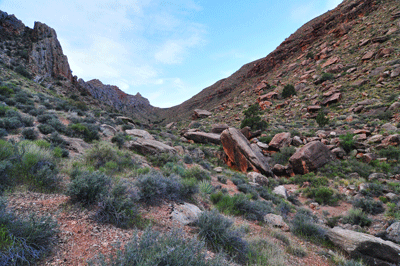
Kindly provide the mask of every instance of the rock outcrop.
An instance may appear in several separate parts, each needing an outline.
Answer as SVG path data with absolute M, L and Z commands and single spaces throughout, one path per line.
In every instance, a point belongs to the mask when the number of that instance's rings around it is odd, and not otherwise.
M 370 265 L 380 265 L 385 266 L 398 265 L 400 262 L 400 246 L 389 241 L 385 241 L 379 238 L 366 234 L 344 229 L 336 227 L 327 232 L 327 235 L 331 241 L 342 249 L 354 258 L 362 258 L 364 262 Z
M 297 151 L 290 157 L 289 161 L 293 168 L 294 173 L 299 174 L 305 174 L 311 171 L 315 170 L 329 162 L 335 160 L 335 156 L 324 144 L 319 141 L 314 141 L 307 144 L 301 148 Z
M 32 37 L 33 41 L 31 51 L 29 58 L 29 62 L 32 72 L 42 77 L 65 78 L 72 82 L 73 80 L 72 72 L 69 65 L 67 57 L 63 53 L 63 51 L 57 37 L 55 30 L 44 24 L 40 22 L 35 22 L 34 28 L 32 33 Z
M 197 143 L 200 143 L 207 144 L 211 143 L 219 145 L 221 144 L 220 135 L 220 134 L 213 133 L 209 133 L 197 131 L 194 132 L 190 131 L 189 131 L 184 134 L 184 137 Z
M 153 154 L 166 153 L 170 153 L 174 154 L 177 152 L 174 148 L 163 143 L 155 140 L 146 139 L 142 138 L 138 138 L 138 139 L 134 141 L 130 141 L 125 143 L 124 146 L 129 149 L 134 150 L 143 154 Z
M 225 153 L 227 157 L 226 162 L 230 167 L 235 168 L 243 172 L 248 172 L 249 170 L 253 170 L 258 171 L 264 175 L 269 176 L 274 176 L 270 168 L 266 158 L 260 151 L 252 149 L 251 145 L 245 136 L 237 129 L 233 128 L 229 128 L 222 132 L 221 136 L 221 140 Z

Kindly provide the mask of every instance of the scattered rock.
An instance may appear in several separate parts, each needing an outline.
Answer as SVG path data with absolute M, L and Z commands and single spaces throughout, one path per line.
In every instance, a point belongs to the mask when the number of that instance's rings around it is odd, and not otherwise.
M 369 265 L 385 265 L 389 266 L 394 264 L 397 265 L 400 261 L 400 246 L 390 241 L 385 241 L 380 238 L 370 235 L 349 230 L 343 229 L 339 227 L 328 230 L 327 235 L 332 242 L 337 246 L 338 246 L 354 258 L 360 258 Z
M 307 144 L 301 148 L 294 154 L 290 157 L 289 161 L 293 168 L 294 173 L 299 174 L 305 174 L 309 172 L 317 169 L 329 162 L 335 160 L 335 156 L 324 144 L 319 141 L 314 141 Z
M 382 173 L 373 173 L 368 176 L 368 180 L 372 181 L 373 180 L 377 180 L 383 178 L 387 178 L 387 175 Z
M 259 173 L 255 172 L 249 172 L 247 175 L 248 180 L 249 180 L 254 183 L 256 183 L 262 186 L 267 186 L 269 182 L 268 178 L 265 176 Z
M 394 134 L 396 135 L 391 135 L 386 138 L 382 141 L 382 144 L 385 146 L 396 146 L 400 145 L 400 135 L 398 134 Z
M 117 130 L 113 127 L 109 125 L 105 124 L 102 124 L 100 127 L 100 129 L 105 136 L 110 137 L 114 136 L 117 132 Z
M 184 204 L 175 205 L 171 214 L 171 219 L 183 225 L 187 225 L 194 224 L 196 221 L 198 217 L 202 212 L 198 207 L 192 204 L 186 203 L 182 203 Z
M 292 139 L 291 138 L 291 133 L 289 132 L 282 132 L 284 133 L 280 133 L 276 134 L 270 142 L 269 145 L 270 148 L 274 149 L 279 150 L 290 145 Z
M 398 128 L 396 127 L 390 123 L 385 123 L 387 124 L 382 125 L 381 128 L 382 129 L 386 131 L 387 132 L 394 132 L 398 131 Z
M 332 104 L 337 102 L 342 98 L 342 94 L 339 92 L 337 93 L 336 93 L 331 96 L 323 101 L 322 105 L 327 105 Z
M 278 215 L 276 215 L 271 213 L 264 216 L 264 221 L 270 226 L 279 228 L 283 230 L 284 231 L 289 231 L 290 229 L 288 225 L 284 222 L 282 216 Z
M 368 51 L 362 58 L 362 60 L 370 60 L 375 54 L 375 52 L 373 51 Z
M 400 222 L 396 222 L 394 223 L 386 229 L 386 236 L 388 239 L 397 243 L 400 243 Z
M 209 133 L 201 132 L 200 131 L 194 132 L 189 131 L 185 133 L 184 136 L 187 139 L 192 140 L 197 143 L 202 143 L 206 144 L 211 143 L 219 145 L 221 144 L 220 135 L 220 134 L 213 133 Z
M 219 134 L 223 132 L 224 130 L 229 128 L 230 127 L 226 124 L 213 124 L 212 127 L 211 132 L 217 134 Z
M 129 149 L 137 151 L 143 154 L 151 154 L 166 153 L 170 153 L 174 154 L 178 151 L 172 147 L 161 142 L 155 140 L 140 138 L 136 139 L 138 140 L 133 141 L 125 142 L 124 146 Z
M 133 129 L 131 130 L 126 130 L 126 133 L 131 136 L 147 139 L 152 140 L 156 139 L 151 135 L 151 134 L 144 130 L 137 129 Z
M 340 147 L 336 147 L 338 148 L 334 148 L 332 151 L 333 154 L 338 158 L 342 159 L 346 154 L 346 152 Z
M 194 111 L 193 118 L 194 120 L 208 117 L 212 115 L 212 113 L 208 111 L 199 109 L 195 109 Z
M 236 168 L 242 171 L 242 172 L 246 172 L 250 169 L 256 170 L 267 176 L 274 176 L 268 164 L 267 159 L 260 151 L 253 150 L 249 142 L 245 136 L 238 130 L 234 128 L 229 128 L 221 133 L 221 140 L 226 156 L 227 154 L 226 163 L 231 167 Z
M 292 141 L 292 145 L 297 147 L 302 145 L 303 143 L 303 142 L 299 136 L 294 136 L 296 137 L 293 137 Z
M 286 200 L 288 196 L 287 189 L 283 186 L 282 185 L 280 186 L 275 187 L 273 191 L 271 191 L 275 194 L 283 196 Z

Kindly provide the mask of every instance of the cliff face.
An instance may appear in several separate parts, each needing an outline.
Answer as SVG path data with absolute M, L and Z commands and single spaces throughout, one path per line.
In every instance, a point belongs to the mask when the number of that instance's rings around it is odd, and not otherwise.
M 67 57 L 63 53 L 61 46 L 57 38 L 55 30 L 49 27 L 45 24 L 39 22 L 35 22 L 34 28 L 31 34 L 32 38 L 32 45 L 30 54 L 29 58 L 29 62 L 31 69 L 35 74 L 40 75 L 45 77 L 49 76 L 56 78 L 64 77 L 72 82 L 73 80 L 72 72 L 69 65 Z
M 69 83 L 62 86 L 65 86 L 64 91 L 71 89 L 85 91 L 96 100 L 113 107 L 117 110 L 128 114 L 141 120 L 155 119 L 154 112 L 155 108 L 152 107 L 147 99 L 143 98 L 140 94 L 134 95 L 130 95 L 123 92 L 116 86 L 105 85 L 96 79 L 86 82 L 72 75 L 67 56 L 63 54 L 62 48 L 57 38 L 56 30 L 40 22 L 35 22 L 33 29 L 27 27 L 13 15 L 9 15 L 5 12 L 0 11 L 0 59 L 2 63 L 13 69 L 24 68 L 29 76 L 37 82 L 41 82 L 45 80 L 51 85 L 62 79 Z M 68 91 L 64 94 L 68 95 Z

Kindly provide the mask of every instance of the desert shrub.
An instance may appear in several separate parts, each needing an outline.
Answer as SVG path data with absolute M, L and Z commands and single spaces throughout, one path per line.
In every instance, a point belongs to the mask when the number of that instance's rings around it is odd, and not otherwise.
M 127 168 L 132 168 L 136 167 L 136 163 L 132 157 L 128 152 L 124 151 L 120 151 L 107 142 L 99 142 L 94 144 L 92 148 L 87 151 L 84 156 L 86 164 L 93 166 L 97 170 L 101 170 L 111 174 L 115 172 L 120 172 Z
M 354 158 L 350 158 L 352 159 L 342 160 L 338 160 L 332 161 L 328 163 L 322 167 L 318 169 L 319 172 L 331 178 L 338 176 L 344 178 L 348 178 L 348 174 L 356 172 L 357 173 L 362 177 L 367 178 L 370 174 L 374 168 L 370 165 L 365 163 Z
M 210 199 L 217 209 L 222 212 L 227 214 L 234 215 L 243 215 L 246 219 L 250 220 L 254 220 L 263 221 L 264 216 L 269 213 L 273 212 L 272 204 L 265 201 L 258 200 L 254 201 L 249 200 L 244 194 L 237 194 L 233 196 L 228 195 L 223 193 L 220 191 L 210 195 Z
M 315 84 L 318 85 L 326 81 L 334 79 L 334 75 L 330 73 L 325 73 L 326 72 L 322 73 L 322 74 L 321 78 L 316 81 Z
M 296 152 L 295 148 L 291 146 L 292 147 L 286 147 L 282 148 L 279 152 L 273 154 L 272 157 L 274 161 L 278 164 L 284 165 L 288 163 L 289 162 L 289 158 Z
M 211 194 L 214 190 L 214 188 L 209 181 L 205 180 L 201 180 L 203 181 L 200 181 L 198 185 L 199 191 L 201 194 L 206 195 Z
M 393 218 L 397 220 L 400 220 L 400 208 L 396 203 L 390 202 L 388 204 L 387 202 L 387 207 L 388 207 L 386 212 L 385 215 L 389 217 Z
M 258 104 L 254 104 L 244 111 L 243 112 L 243 113 L 245 117 L 242 121 L 240 127 L 241 128 L 243 128 L 247 126 L 251 128 L 252 130 L 256 130 L 261 129 L 259 130 L 264 130 L 266 129 L 268 125 L 266 121 L 262 120 L 261 116 L 260 116 L 262 113 L 260 108 Z
M 77 175 L 68 186 L 66 194 L 70 197 L 73 202 L 79 202 L 85 205 L 88 205 L 97 202 L 102 199 L 106 196 L 111 185 L 111 179 L 106 175 L 100 172 L 96 171 L 97 172 L 83 172 Z
M 135 193 L 134 189 L 129 187 L 127 183 L 119 182 L 114 185 L 110 193 L 99 202 L 99 208 L 95 215 L 95 219 L 100 222 L 113 224 L 118 227 L 125 228 L 131 227 L 134 223 L 139 214 L 135 201 L 139 198 Z
M 296 235 L 316 242 L 324 241 L 326 238 L 326 233 L 323 228 L 316 224 L 316 219 L 308 210 L 300 209 L 296 214 L 291 222 L 291 232 Z
M 14 90 L 13 89 L 6 86 L 0 86 L 0 95 L 7 96 L 11 96 L 14 92 Z
M 400 160 L 400 147 L 390 146 L 387 147 L 387 148 L 379 150 L 378 153 L 380 157 L 385 158 L 396 160 Z
M 295 89 L 293 85 L 291 84 L 287 84 L 289 85 L 285 85 L 283 90 L 282 92 L 282 96 L 283 98 L 287 98 L 293 95 L 296 95 L 297 94 Z
M 248 243 L 244 240 L 243 240 L 240 232 L 232 228 L 233 222 L 219 213 L 215 210 L 211 211 L 206 211 L 201 214 L 195 224 L 199 227 L 199 237 L 213 250 L 217 252 L 225 252 L 235 259 L 236 261 L 244 263 L 247 259 L 248 251 Z
M 286 248 L 286 252 L 300 258 L 302 258 L 307 256 L 307 252 L 301 247 L 297 247 L 291 245 Z
M 305 183 L 303 182 L 308 182 L 310 186 L 315 188 L 328 185 L 329 181 L 326 177 L 319 177 L 315 175 L 316 174 L 312 172 L 304 175 L 297 175 L 291 178 L 290 179 L 291 182 L 295 184 L 297 184 L 301 186 Z
M 37 139 L 38 135 L 38 134 L 35 130 L 34 128 L 27 128 L 22 131 L 22 133 L 23 137 L 28 140 L 33 140 Z
M 344 150 L 348 153 L 354 149 L 355 147 L 355 142 L 354 138 L 353 140 L 354 134 L 350 133 L 347 133 L 347 134 L 339 136 L 340 142 L 340 144 Z
M 32 75 L 22 66 L 18 66 L 15 68 L 15 72 L 16 72 L 25 77 L 29 79 L 32 79 Z
M 7 136 L 8 136 L 8 134 L 7 130 L 6 130 L 2 128 L 0 128 L 0 138 Z
M 191 196 L 190 189 L 188 193 L 188 187 L 183 187 L 183 181 L 181 178 L 172 175 L 168 177 L 163 176 L 160 172 L 153 171 L 147 174 L 140 176 L 136 181 L 136 186 L 138 187 L 139 191 L 140 200 L 145 203 L 151 205 L 158 203 L 162 200 L 171 200 L 184 199 Z
M 69 143 L 62 138 L 57 132 L 53 132 L 50 136 L 46 137 L 47 142 L 48 141 L 54 146 L 62 148 L 65 148 Z
M 367 215 L 368 214 L 364 213 L 362 209 L 350 209 L 348 212 L 348 214 L 342 218 L 342 222 L 345 224 L 359 225 L 362 227 L 371 225 L 372 221 Z
M 362 209 L 363 212 L 374 215 L 382 213 L 385 211 L 384 207 L 381 201 L 376 201 L 372 199 L 368 198 L 359 198 L 361 199 L 356 199 L 353 203 L 353 207 L 357 209 Z
M 182 177 L 185 178 L 194 178 L 200 181 L 201 180 L 210 180 L 211 178 L 207 171 L 203 170 L 202 168 L 198 166 L 195 166 L 185 170 Z
M 5 129 L 8 130 L 12 130 L 17 129 L 23 126 L 23 124 L 20 119 L 21 118 L 15 117 L 5 117 L 7 118 L 0 119 L 0 127 Z
M 139 265 L 143 266 L 164 265 L 197 266 L 206 266 L 229 265 L 220 256 L 216 256 L 210 259 L 204 244 L 194 238 L 188 238 L 180 231 L 174 230 L 167 233 L 163 234 L 149 227 L 144 232 L 140 238 L 137 232 L 134 235 L 132 240 L 124 246 L 124 249 L 119 249 L 116 255 L 110 255 L 107 259 L 101 254 L 98 259 L 90 262 L 89 265 L 116 266 L 124 266 Z
M 168 162 L 161 169 L 164 175 L 167 176 L 174 174 L 181 176 L 183 176 L 185 172 L 185 167 L 184 169 L 183 165 L 174 163 L 172 162 Z
M 117 134 L 113 137 L 112 136 L 111 142 L 114 143 L 121 149 L 126 141 L 131 137 L 125 133 L 119 133 Z
M 317 115 L 316 117 L 316 121 L 319 126 L 319 127 L 323 127 L 328 124 L 329 124 L 329 118 L 327 117 L 326 116 L 324 112 L 322 111 L 324 110 L 320 110 Z
M 46 123 L 51 120 L 54 119 L 59 119 L 54 114 L 44 113 L 45 114 L 38 115 L 37 118 L 38 122 L 42 123 Z
M 162 153 L 160 154 L 148 155 L 147 158 L 150 163 L 155 167 L 161 167 L 165 165 L 165 164 L 169 162 L 176 163 L 179 159 L 180 158 L 176 155 L 169 153 Z
M 320 187 L 318 188 L 306 188 L 304 191 L 305 196 L 309 198 L 313 198 L 314 200 L 320 204 L 335 204 L 339 200 L 338 196 L 336 196 L 334 191 L 331 188 L 327 187 Z
M 377 197 L 383 195 L 384 188 L 385 188 L 382 184 L 376 183 L 368 183 L 368 184 L 367 188 L 361 191 L 362 194 L 366 196 L 373 197 Z
M 246 265 L 269 266 L 283 266 L 288 265 L 287 261 L 286 261 L 284 252 L 277 246 L 271 243 L 264 239 L 256 239 L 249 242 L 249 248 L 250 250 L 248 254 L 248 261 Z
M 39 131 L 43 134 L 47 135 L 56 131 L 52 126 L 45 124 L 39 124 L 38 127 Z
M 11 109 L 7 106 L 2 104 L 0 104 L 0 116 L 4 116 L 8 110 L 9 110 Z
M 55 157 L 60 158 L 65 158 L 69 157 L 69 151 L 65 149 L 59 147 L 55 147 L 53 150 L 53 153 Z
M 271 189 L 264 187 L 259 187 L 258 186 L 257 191 L 260 197 L 266 200 L 271 201 L 275 204 L 280 204 L 282 201 L 282 197 L 275 194 L 271 192 Z
M 6 210 L 6 201 L 0 198 L 0 265 L 31 265 L 50 251 L 52 245 L 51 244 L 57 232 L 57 223 L 48 217 L 39 217 L 31 216 L 27 219 L 22 219 L 18 217 L 10 210 Z
M 334 217 L 327 218 L 327 223 L 326 223 L 329 227 L 333 228 L 333 227 L 337 226 L 337 225 L 339 221 L 342 217 L 343 216 L 332 216 Z
M 99 130 L 100 130 L 98 126 L 91 124 L 85 124 L 78 123 L 74 124 L 71 124 L 67 127 L 73 132 L 71 133 L 76 134 L 80 137 L 83 138 L 85 142 L 91 142 L 94 140 L 98 140 L 100 139 Z

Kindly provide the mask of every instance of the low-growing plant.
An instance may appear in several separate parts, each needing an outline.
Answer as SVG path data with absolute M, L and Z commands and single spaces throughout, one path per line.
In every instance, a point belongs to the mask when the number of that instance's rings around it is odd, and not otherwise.
M 338 197 L 332 189 L 328 187 L 320 187 L 318 188 L 306 188 L 304 191 L 305 196 L 309 198 L 313 198 L 314 200 L 320 204 L 329 204 L 331 205 L 336 203 L 339 199 Z
M 210 180 L 211 178 L 208 172 L 204 170 L 200 167 L 199 166 L 195 166 L 185 170 L 182 177 L 185 178 L 194 178 L 200 181 L 203 180 Z
M 294 154 L 296 150 L 295 149 L 292 145 L 291 147 L 286 147 L 282 148 L 279 152 L 273 154 L 272 157 L 275 163 L 276 162 L 278 164 L 285 165 L 289 162 L 289 158 Z
M 199 192 L 203 194 L 203 195 L 207 195 L 212 193 L 214 190 L 214 188 L 209 181 L 205 180 L 201 180 L 203 181 L 200 181 L 198 185 L 199 189 Z
M 37 126 L 39 127 L 38 128 L 41 133 L 47 135 L 56 131 L 52 126 L 45 124 L 41 124 Z
M 359 198 L 361 199 L 356 199 L 353 203 L 353 207 L 357 209 L 362 209 L 363 212 L 374 215 L 382 213 L 386 210 L 385 209 L 381 201 L 376 201 L 370 198 Z
M 36 140 L 38 136 L 38 133 L 34 130 L 36 129 L 31 128 L 27 128 L 22 131 L 22 133 L 23 137 L 28 140 Z
M 285 85 L 282 92 L 282 96 L 283 98 L 287 98 L 293 95 L 296 95 L 297 94 L 295 89 L 293 85 L 292 84 L 289 84 Z
M 316 117 L 316 121 L 319 126 L 319 127 L 323 127 L 328 124 L 329 124 L 329 118 L 327 117 L 326 116 L 324 112 L 322 111 L 324 110 L 320 110 L 317 115 Z
M 31 216 L 27 219 L 22 219 L 16 216 L 14 212 L 6 208 L 6 201 L 0 197 L 0 265 L 32 265 L 49 252 L 52 246 L 51 244 L 58 230 L 57 227 L 57 223 L 48 217 L 39 217 Z
M 77 202 L 87 205 L 95 203 L 101 200 L 106 196 L 111 185 L 111 180 L 108 176 L 103 173 L 97 171 L 95 172 L 82 172 L 75 177 L 68 186 L 66 194 L 70 197 L 73 202 Z
M 354 138 L 353 140 L 354 134 L 350 133 L 347 133 L 347 134 L 339 136 L 340 142 L 340 144 L 344 150 L 348 153 L 354 149 L 355 147 L 355 142 Z
M 240 128 L 249 127 L 253 130 L 264 130 L 268 127 L 268 123 L 262 119 L 260 115 L 262 114 L 261 110 L 258 104 L 254 104 L 244 111 L 243 112 L 243 113 L 245 117 L 242 121 L 240 127 Z
M 291 232 L 296 235 L 312 241 L 322 243 L 326 238 L 326 232 L 323 228 L 316 224 L 316 218 L 308 211 L 304 209 L 300 209 L 296 214 L 291 222 Z
M 364 213 L 362 209 L 354 209 L 354 208 L 349 210 L 347 215 L 342 218 L 342 221 L 345 225 L 346 223 L 354 225 L 360 225 L 361 227 L 368 226 L 372 223 L 372 220 L 369 218 L 368 217 L 366 213 Z
M 249 244 L 249 249 L 250 249 L 248 257 L 248 261 L 246 265 L 269 266 L 284 266 L 288 264 L 285 258 L 284 252 L 277 246 L 270 242 L 265 239 L 254 239 Z
M 155 167 L 162 167 L 166 164 L 170 162 L 175 163 L 179 160 L 179 157 L 176 155 L 169 153 L 162 153 L 160 154 L 148 155 L 147 158 L 150 163 Z
M 233 222 L 219 213 L 215 210 L 211 211 L 206 211 L 200 214 L 196 224 L 199 228 L 199 237 L 213 250 L 217 252 L 225 252 L 237 261 L 243 263 L 247 260 L 248 252 L 248 243 L 244 240 L 243 240 L 240 232 L 232 228 Z
M 149 227 L 144 232 L 140 238 L 138 232 L 134 234 L 133 239 L 116 253 L 105 258 L 101 253 L 98 258 L 89 262 L 89 265 L 114 266 L 123 266 L 140 265 L 144 266 L 161 265 L 199 266 L 206 266 L 229 265 L 224 261 L 222 257 L 218 255 L 212 258 L 210 258 L 205 247 L 204 242 L 199 241 L 194 238 L 188 238 L 180 231 L 174 230 L 167 233 L 163 234 Z

